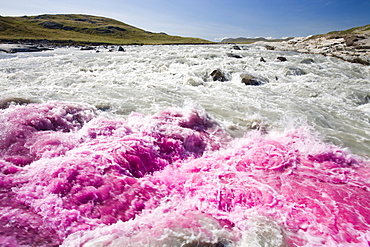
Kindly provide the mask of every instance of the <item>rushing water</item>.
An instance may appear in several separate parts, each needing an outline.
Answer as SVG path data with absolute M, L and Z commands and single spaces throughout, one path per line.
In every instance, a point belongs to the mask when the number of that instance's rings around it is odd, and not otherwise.
M 109 52 L 104 47 L 98 52 L 66 48 L 37 53 L 0 54 L 0 100 L 15 98 L 27 99 L 36 103 L 27 105 L 13 105 L 1 111 L 0 120 L 0 246 L 7 246 L 213 246 L 366 246 L 370 241 L 370 67 L 343 61 L 333 57 L 266 50 L 256 45 L 243 46 L 239 51 L 228 45 L 209 45 L 205 46 L 127 46 L 125 52 Z M 263 85 L 249 86 L 242 83 L 241 75 L 248 73 L 261 79 Z M 214 81 L 210 75 L 217 68 L 224 73 L 227 81 Z M 230 57 L 227 53 L 238 54 L 241 58 Z M 282 56 L 288 60 L 283 62 L 276 58 Z

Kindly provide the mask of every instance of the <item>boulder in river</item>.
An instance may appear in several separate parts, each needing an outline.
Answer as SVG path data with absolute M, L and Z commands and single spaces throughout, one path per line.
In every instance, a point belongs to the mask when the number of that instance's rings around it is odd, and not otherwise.
M 238 58 L 239 59 L 243 57 L 237 54 L 231 53 L 227 53 L 225 54 L 229 57 Z
M 282 62 L 284 62 L 288 60 L 284 57 L 280 56 L 281 57 L 277 57 L 278 60 Z
M 118 51 L 123 52 L 125 52 L 125 49 L 121 46 L 119 46 L 118 49 Z
M 219 81 L 224 82 L 222 81 L 227 81 L 227 79 L 224 72 L 223 72 L 219 69 L 215 69 L 217 70 L 212 71 L 212 73 L 210 74 L 214 82 L 215 81 Z
M 267 83 L 267 80 L 245 73 L 244 73 L 240 75 L 241 81 L 243 83 L 246 85 L 250 85 L 255 86 L 261 85 Z

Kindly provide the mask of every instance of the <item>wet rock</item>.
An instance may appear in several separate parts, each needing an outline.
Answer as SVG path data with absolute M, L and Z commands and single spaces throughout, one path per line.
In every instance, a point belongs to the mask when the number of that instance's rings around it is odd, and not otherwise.
M 225 73 L 218 69 L 215 70 L 211 72 L 213 73 L 210 74 L 214 82 L 215 81 L 219 81 L 224 82 L 222 81 L 227 81 L 227 79 L 225 75 Z
M 305 75 L 306 73 L 305 71 L 297 67 L 289 67 L 285 69 L 285 75 L 288 76 L 298 76 Z
M 261 85 L 267 82 L 267 80 L 261 78 L 245 73 L 244 73 L 240 75 L 241 81 L 243 83 L 246 85 L 250 85 L 255 86 Z
M 282 62 L 286 61 L 288 60 L 284 57 L 277 57 L 278 60 Z
M 266 62 L 264 58 L 262 56 L 260 59 L 260 62 Z
M 265 48 L 268 50 L 275 50 L 275 47 L 270 45 L 265 45 Z
M 242 49 L 238 46 L 236 45 L 232 47 L 234 48 L 232 49 L 236 50 L 240 50 Z
M 0 109 L 5 109 L 12 105 L 24 105 L 32 103 L 36 103 L 28 99 L 13 97 L 9 97 L 11 98 L 0 99 Z
M 230 53 L 226 53 L 227 56 L 229 57 L 238 58 L 239 59 L 243 57 L 237 54 Z
M 118 51 L 123 52 L 125 52 L 125 49 L 121 46 L 119 46 L 118 49 Z
M 305 59 L 300 62 L 302 64 L 311 64 L 316 62 L 312 59 L 310 58 L 309 58 L 307 59 Z

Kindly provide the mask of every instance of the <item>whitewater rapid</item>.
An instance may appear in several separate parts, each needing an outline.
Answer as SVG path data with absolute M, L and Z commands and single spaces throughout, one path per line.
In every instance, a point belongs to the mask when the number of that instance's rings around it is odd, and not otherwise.
M 201 246 L 366 246 L 370 241 L 370 78 L 370 67 L 351 63 L 333 57 L 268 50 L 259 45 L 246 45 L 237 50 L 231 45 L 127 46 L 124 52 L 109 52 L 109 48 L 100 47 L 98 51 L 82 51 L 76 48 L 60 48 L 39 53 L 0 54 L 0 100 L 21 99 L 33 102 L 27 105 L 11 105 L 0 110 L 0 246 Z M 252 86 L 241 83 L 243 74 L 250 74 L 261 80 L 262 85 Z M 210 74 L 218 68 L 227 80 L 215 82 Z M 276 57 L 285 57 L 287 61 L 283 62 Z
M 205 109 L 209 115 L 221 123 L 234 136 L 242 136 L 248 129 L 261 125 L 268 128 L 282 130 L 287 126 L 306 123 L 316 129 L 327 140 L 341 146 L 350 148 L 352 152 L 369 157 L 370 143 L 370 90 L 369 83 L 370 67 L 342 61 L 336 58 L 314 55 L 272 51 L 256 46 L 245 46 L 243 50 L 234 50 L 231 45 L 215 46 L 128 46 L 125 53 L 109 52 L 103 48 L 99 54 L 94 51 L 81 51 L 75 48 L 63 49 L 38 53 L 1 54 L 0 87 L 2 98 L 19 97 L 41 102 L 53 100 L 87 103 L 104 110 L 107 114 L 127 116 L 132 111 L 151 114 L 172 106 L 198 105 Z M 269 80 L 266 84 L 257 87 L 247 86 L 241 83 L 240 75 L 245 72 Z M 214 69 L 220 69 L 226 73 L 230 80 L 225 82 L 213 81 L 210 75 Z M 286 75 L 287 69 L 292 67 L 301 68 L 307 74 L 298 76 Z M 226 56 L 226 53 L 234 53 L 242 56 L 241 60 Z M 286 62 L 277 61 L 279 55 L 287 58 Z M 300 63 L 305 59 L 313 59 L 313 63 Z M 260 62 L 262 56 L 267 63 Z

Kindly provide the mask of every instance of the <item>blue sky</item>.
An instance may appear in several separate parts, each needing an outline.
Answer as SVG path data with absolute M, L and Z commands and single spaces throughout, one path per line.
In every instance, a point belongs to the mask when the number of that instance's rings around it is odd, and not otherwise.
M 0 0 L 0 16 L 16 16 L 60 13 L 64 14 L 75 13 L 96 15 L 113 18 L 148 31 L 157 32 L 165 32 L 169 34 L 190 37 L 198 37 L 214 41 L 223 37 L 271 37 L 278 38 L 290 36 L 305 36 L 350 28 L 370 24 L 370 0 L 284 0 L 186 0 L 180 1 L 174 0 L 63 0 Z

